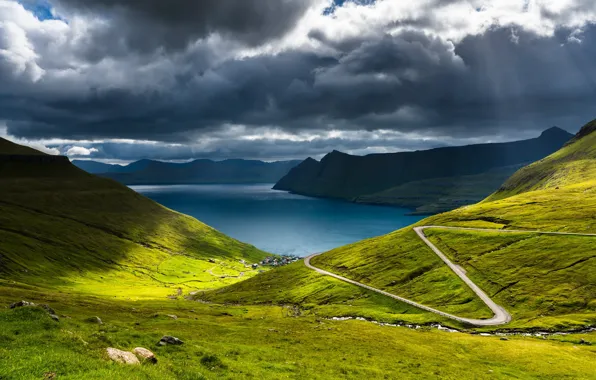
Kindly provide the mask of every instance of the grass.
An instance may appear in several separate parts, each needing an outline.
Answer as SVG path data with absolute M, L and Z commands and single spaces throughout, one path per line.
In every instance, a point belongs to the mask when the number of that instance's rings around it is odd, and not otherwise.
M 502 185 L 500 189 L 486 200 L 487 202 L 506 198 L 515 195 L 536 190 L 555 189 L 578 184 L 584 182 L 588 179 L 596 179 L 596 119 L 583 127 L 575 138 L 558 151 L 543 159 L 521 169 Z
M 170 210 L 110 180 L 98 178 L 68 166 L 72 173 L 68 178 L 5 178 L 0 178 L 0 272 L 3 278 L 61 289 L 78 289 L 87 293 L 126 297 L 148 297 L 172 295 L 179 287 L 186 292 L 198 289 L 216 288 L 252 276 L 258 272 L 238 261 L 257 262 L 268 254 L 254 247 L 234 240 L 195 219 Z
M 414 330 L 397 327 L 385 327 L 362 321 L 329 321 L 314 315 L 294 316 L 291 309 L 277 306 L 227 306 L 179 300 L 143 300 L 137 301 L 115 300 L 76 294 L 50 293 L 44 290 L 1 287 L 0 304 L 25 297 L 36 302 L 48 302 L 62 318 L 57 324 L 45 312 L 38 308 L 0 309 L 0 377 L 7 379 L 25 379 L 44 378 L 44 374 L 55 373 L 58 379 L 278 379 L 353 379 L 426 378 L 457 379 L 464 378 L 487 379 L 493 378 L 590 379 L 596 368 L 594 362 L 596 347 L 559 338 L 555 340 L 521 337 L 511 337 L 507 342 L 497 338 L 424 329 Z M 105 355 L 106 346 L 129 350 L 139 346 L 149 348 L 158 356 L 158 363 L 131 367 L 110 362 Z M 186 342 L 181 346 L 157 347 L 156 343 L 164 334 L 171 334 Z M 89 316 L 98 316 L 105 322 L 101 325 L 87 322 Z M 595 341 L 592 333 L 586 336 L 588 342 Z M 167 314 L 177 314 L 178 320 L 170 319 Z
M 579 328 L 586 325 L 596 325 L 596 238 L 571 236 L 550 236 L 546 235 L 488 232 L 429 229 L 424 232 L 434 244 L 449 256 L 451 260 L 465 269 L 469 277 L 484 290 L 499 304 L 505 305 L 514 318 L 508 328 L 551 325 L 556 330 Z
M 378 294 L 317 273 L 304 266 L 302 262 L 297 262 L 287 266 L 272 270 L 236 284 L 213 291 L 196 293 L 195 299 L 222 304 L 287 305 L 293 305 L 302 314 L 310 314 L 322 317 L 362 317 L 368 319 L 390 323 L 428 324 L 436 321 L 450 325 L 449 321 L 411 306 Z
M 492 193 L 517 170 L 523 165 L 515 165 L 490 170 L 484 173 L 472 175 L 438 178 L 410 182 L 378 193 L 358 197 L 355 201 L 365 203 L 393 205 L 415 209 L 415 213 L 426 215 L 449 211 L 461 206 L 479 202 Z

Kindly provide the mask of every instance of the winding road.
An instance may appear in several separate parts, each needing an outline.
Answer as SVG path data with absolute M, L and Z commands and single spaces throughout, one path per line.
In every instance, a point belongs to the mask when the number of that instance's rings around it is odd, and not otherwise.
M 446 255 L 439 250 L 424 234 L 424 230 L 429 228 L 442 229 L 476 231 L 506 233 L 528 233 L 550 235 L 585 236 L 596 237 L 596 234 L 581 233 L 551 232 L 520 230 L 504 230 L 473 228 L 442 226 L 422 226 L 412 228 L 423 242 L 459 277 L 465 282 L 468 286 L 491 310 L 495 314 L 490 319 L 474 319 L 459 317 L 418 303 L 413 301 L 370 286 L 321 269 L 314 266 L 309 262 L 312 258 L 321 254 L 321 253 L 314 254 L 305 258 L 304 262 L 307 267 L 321 274 L 329 276 L 337 279 L 384 295 L 421 309 L 427 311 L 440 315 L 447 318 L 478 327 L 483 326 L 492 326 L 505 324 L 511 321 L 512 317 L 505 309 L 497 304 L 467 276 L 464 270 L 449 260 Z

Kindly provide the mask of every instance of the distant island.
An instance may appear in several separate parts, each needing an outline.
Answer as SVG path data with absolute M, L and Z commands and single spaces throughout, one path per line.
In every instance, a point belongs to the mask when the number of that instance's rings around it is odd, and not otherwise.
M 74 165 L 90 173 L 115 180 L 126 185 L 194 184 L 226 183 L 231 184 L 236 183 L 240 184 L 255 183 L 275 183 L 284 176 L 301 161 L 287 161 L 267 162 L 256 160 L 231 159 L 220 161 L 201 159 L 186 163 L 174 163 L 143 159 L 124 166 L 87 160 L 72 160 Z
M 456 147 L 447 147 L 421 151 L 355 156 L 336 151 L 329 153 L 320 161 L 308 158 L 293 169 L 275 185 L 274 189 L 310 196 L 336 198 L 360 203 L 390 205 L 410 208 L 421 214 L 432 214 L 451 210 L 461 206 L 478 202 L 499 188 L 502 183 L 519 169 L 531 162 L 542 159 L 560 148 L 574 136 L 557 126 L 545 131 L 537 138 L 513 142 L 481 144 Z

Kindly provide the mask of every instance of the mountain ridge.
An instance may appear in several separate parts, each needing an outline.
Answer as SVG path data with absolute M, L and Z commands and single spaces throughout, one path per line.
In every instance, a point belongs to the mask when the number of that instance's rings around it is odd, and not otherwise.
M 230 159 L 219 161 L 215 161 L 208 159 L 198 159 L 184 163 L 174 163 L 144 159 L 129 164 L 124 166 L 99 163 L 92 161 L 73 160 L 73 164 L 83 169 L 127 185 L 191 184 L 228 183 L 274 183 L 301 161 L 285 161 L 267 162 L 256 160 Z
M 336 198 L 363 203 L 385 204 L 409 207 L 413 204 L 414 208 L 428 204 L 429 200 L 417 205 L 414 198 L 402 203 L 384 199 L 366 199 L 368 197 L 411 182 L 482 174 L 496 168 L 503 168 L 530 163 L 552 153 L 564 145 L 573 135 L 557 127 L 546 129 L 538 138 L 511 142 L 479 144 L 456 147 L 443 147 L 426 150 L 381 154 L 372 154 L 365 156 L 354 156 L 334 150 L 319 161 L 313 160 L 306 160 L 294 168 L 273 187 L 277 190 L 282 190 L 304 195 Z M 492 188 L 475 194 L 471 200 L 478 201 L 486 197 L 502 183 L 503 177 L 499 176 L 491 181 Z M 437 202 L 450 194 L 439 193 L 430 203 Z M 514 174 L 512 169 L 507 175 Z

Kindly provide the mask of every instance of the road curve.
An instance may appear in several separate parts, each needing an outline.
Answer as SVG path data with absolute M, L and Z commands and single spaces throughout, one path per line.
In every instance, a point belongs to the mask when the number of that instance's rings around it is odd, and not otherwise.
M 517 233 L 529 233 L 553 235 L 589 236 L 596 237 L 596 234 L 592 234 L 557 232 L 551 232 L 520 230 L 504 230 L 473 228 L 440 226 L 422 226 L 412 228 L 423 242 L 459 277 L 465 282 L 468 286 L 491 310 L 495 314 L 490 319 L 474 319 L 459 317 L 418 303 L 410 300 L 373 287 L 358 282 L 313 266 L 310 262 L 312 258 L 321 254 L 320 252 L 309 256 L 304 259 L 305 266 L 319 273 L 384 295 L 421 309 L 427 311 L 440 315 L 447 318 L 478 327 L 483 326 L 490 326 L 506 324 L 512 320 L 511 315 L 502 307 L 497 304 L 467 276 L 463 269 L 453 263 L 433 244 L 428 239 L 424 233 L 424 230 L 429 228 L 492 232 Z

